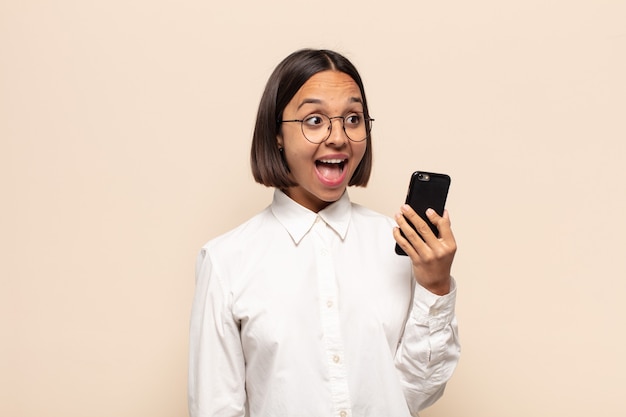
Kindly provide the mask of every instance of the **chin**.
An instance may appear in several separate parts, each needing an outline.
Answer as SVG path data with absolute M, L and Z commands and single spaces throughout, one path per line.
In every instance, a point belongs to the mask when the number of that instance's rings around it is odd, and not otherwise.
M 343 187 L 343 188 L 331 191 L 328 191 L 321 194 L 318 198 L 319 198 L 323 201 L 330 203 L 334 202 L 340 199 L 344 193 L 347 187 Z

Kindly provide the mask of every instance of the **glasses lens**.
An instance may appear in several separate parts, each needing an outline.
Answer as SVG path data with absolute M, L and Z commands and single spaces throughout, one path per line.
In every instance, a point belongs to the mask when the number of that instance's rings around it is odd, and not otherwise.
M 369 134 L 370 128 L 370 121 L 366 120 L 363 113 L 353 113 L 344 117 L 343 126 L 345 132 L 349 139 L 355 142 L 360 142 L 366 139 Z
M 322 143 L 330 136 L 332 128 L 332 120 L 328 116 L 321 114 L 312 114 L 302 119 L 302 131 L 306 139 L 313 143 Z M 354 142 L 360 142 L 366 139 L 369 135 L 371 128 L 371 119 L 365 119 L 364 113 L 352 113 L 344 117 L 339 117 L 343 123 L 342 127 L 347 137 Z
M 320 114 L 310 114 L 301 121 L 303 133 L 307 140 L 314 143 L 321 143 L 329 136 L 331 127 L 331 122 L 328 116 Z

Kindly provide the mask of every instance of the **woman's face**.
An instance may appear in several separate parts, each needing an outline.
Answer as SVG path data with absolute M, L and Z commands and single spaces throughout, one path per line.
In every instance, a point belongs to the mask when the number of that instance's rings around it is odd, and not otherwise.
M 286 190 L 287 195 L 301 205 L 317 212 L 340 198 L 346 189 L 351 178 L 365 153 L 368 141 L 354 142 L 347 137 L 342 125 L 342 119 L 335 116 L 345 117 L 352 113 L 363 113 L 363 105 L 359 87 L 351 77 L 343 72 L 328 70 L 314 75 L 305 82 L 285 108 L 283 112 L 283 120 L 303 119 L 312 114 L 321 114 L 331 117 L 332 129 L 329 138 L 320 144 L 312 143 L 306 139 L 298 122 L 282 123 L 280 132 L 277 138 L 279 146 L 283 148 L 284 156 L 290 171 L 290 176 L 299 184 Z

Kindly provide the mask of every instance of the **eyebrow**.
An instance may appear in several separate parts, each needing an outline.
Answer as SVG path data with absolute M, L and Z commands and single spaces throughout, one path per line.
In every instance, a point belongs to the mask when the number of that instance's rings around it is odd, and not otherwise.
M 299 105 L 296 110 L 299 110 L 303 105 L 308 104 L 322 104 L 322 100 L 314 98 L 305 98 Z M 349 102 L 350 103 L 363 103 L 362 99 L 358 97 L 352 97 L 348 100 Z

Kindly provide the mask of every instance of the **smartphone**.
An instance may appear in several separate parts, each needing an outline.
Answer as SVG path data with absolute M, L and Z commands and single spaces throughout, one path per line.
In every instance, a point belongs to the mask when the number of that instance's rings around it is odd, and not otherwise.
M 429 221 L 426 215 L 426 211 L 429 207 L 433 209 L 442 217 L 451 181 L 451 177 L 445 174 L 417 171 L 411 175 L 405 203 L 409 204 L 421 218 L 425 220 L 435 235 L 439 236 L 436 226 Z M 407 255 L 401 247 L 396 242 L 395 251 L 398 255 Z M 414 229 L 416 228 L 409 222 Z

